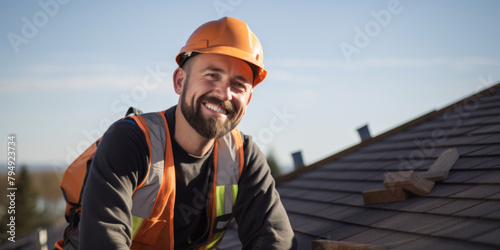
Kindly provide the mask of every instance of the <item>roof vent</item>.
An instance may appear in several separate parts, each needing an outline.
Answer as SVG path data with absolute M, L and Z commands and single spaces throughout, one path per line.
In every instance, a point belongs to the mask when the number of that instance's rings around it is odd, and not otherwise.
M 296 151 L 298 152 L 292 153 L 292 155 L 295 169 L 298 169 L 304 166 L 303 158 L 302 157 L 302 152 L 300 151 Z
M 364 141 L 371 138 L 371 136 L 368 126 L 368 124 L 364 125 L 364 126 L 357 129 L 359 135 L 362 141 Z

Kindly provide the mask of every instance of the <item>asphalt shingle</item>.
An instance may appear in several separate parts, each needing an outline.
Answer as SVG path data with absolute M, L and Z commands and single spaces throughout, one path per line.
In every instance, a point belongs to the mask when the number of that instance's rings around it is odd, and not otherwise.
M 404 232 L 412 233 L 425 234 L 429 234 L 457 223 L 457 221 L 453 219 L 446 216 L 442 216 L 425 214 L 405 213 L 401 213 L 371 225 L 372 227 Z
M 372 228 L 357 234 L 355 234 L 351 236 L 344 239 L 344 241 L 351 242 L 353 242 L 365 244 L 370 244 L 375 241 L 379 240 L 390 235 L 394 234 L 394 232 L 393 231 L 377 229 Z
M 432 213 L 447 215 L 452 215 L 469 208 L 477 205 L 483 202 L 482 200 L 470 200 L 468 199 L 462 200 L 458 199 L 460 200 L 454 200 L 451 202 L 435 208 L 427 212 Z
M 500 185 L 481 185 L 477 184 L 479 185 L 474 185 L 474 186 L 458 193 L 451 195 L 451 197 L 462 198 L 471 198 L 480 199 L 500 192 Z
M 469 182 L 469 180 L 473 179 L 479 176 L 483 175 L 488 172 L 487 171 L 481 170 L 468 170 L 464 171 L 452 171 L 446 179 L 441 182 L 446 183 L 451 183 L 458 184 L 466 182 L 467 183 L 475 184 L 477 182 Z
M 473 241 L 482 243 L 491 244 L 492 246 L 496 246 L 496 250 L 500 244 L 500 236 L 499 238 L 500 232 L 500 228 L 497 228 L 497 229 L 489 231 L 479 235 L 471 240 Z
M 477 219 L 464 219 L 456 224 L 443 229 L 439 231 L 434 233 L 433 235 L 446 237 L 451 238 L 456 238 L 466 240 L 468 240 L 480 235 L 484 234 L 499 227 L 500 225 L 496 222 L 489 221 Z
M 366 232 L 369 228 L 364 227 L 362 226 L 346 224 L 341 225 L 343 226 L 334 229 L 321 235 L 320 236 L 326 239 L 334 240 L 337 241 L 341 241 L 346 239 L 347 238 L 360 233 L 362 232 Z
M 452 202 L 453 202 L 453 200 L 445 198 L 441 198 L 421 197 L 416 197 L 412 198 L 415 202 L 408 205 L 400 208 L 399 210 L 413 212 L 426 212 L 436 208 L 441 207 Z
M 494 213 L 500 211 L 500 201 L 486 201 L 474 206 L 470 207 L 462 211 L 457 213 L 456 215 L 462 216 L 479 217 L 488 218 L 490 214 L 493 214 L 498 215 L 498 213 Z M 494 218 L 492 215 L 493 219 L 499 219 L 498 217 Z
M 469 180 L 465 181 L 466 183 L 483 184 L 497 184 L 500 180 L 500 169 L 497 170 L 485 171 L 480 171 L 484 173 L 483 174 Z
M 439 250 L 468 250 L 472 249 L 477 250 L 483 250 L 496 249 L 491 246 L 485 245 L 479 245 L 472 243 L 466 242 L 462 242 L 451 240 L 446 239 L 426 238 L 421 238 L 411 242 L 402 246 L 403 249 L 408 250 L 434 249 Z

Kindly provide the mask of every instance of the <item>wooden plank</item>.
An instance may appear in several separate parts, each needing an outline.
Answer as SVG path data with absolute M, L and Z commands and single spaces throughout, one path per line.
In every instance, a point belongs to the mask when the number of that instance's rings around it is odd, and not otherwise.
M 384 189 L 369 190 L 363 192 L 363 198 L 364 204 L 370 204 L 383 203 L 397 201 L 402 201 L 408 199 L 409 195 L 408 191 L 407 191 L 400 187 L 396 188 Z
M 458 151 L 454 148 L 443 151 L 433 164 L 429 168 L 426 172 L 417 174 L 424 178 L 431 181 L 441 181 L 445 179 L 448 175 L 451 168 L 455 163 L 459 157 Z
M 393 172 L 385 174 L 384 185 L 388 189 L 399 188 L 399 187 L 403 188 L 416 195 L 422 196 L 428 194 L 432 189 L 434 185 L 434 182 L 425 179 L 416 174 L 413 170 L 405 171 Z
M 381 250 L 385 249 L 385 247 L 376 245 L 364 244 L 348 242 L 337 241 L 327 240 L 315 240 L 313 241 L 312 242 L 312 250 Z

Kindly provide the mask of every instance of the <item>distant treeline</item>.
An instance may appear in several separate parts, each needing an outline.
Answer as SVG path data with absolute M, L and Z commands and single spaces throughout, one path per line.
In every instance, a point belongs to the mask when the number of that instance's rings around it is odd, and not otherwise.
M 13 186 L 8 177 L 7 171 L 0 171 L 0 243 L 7 241 L 10 236 L 8 233 L 10 226 L 15 223 L 15 236 L 18 238 L 32 231 L 39 227 L 47 227 L 61 220 L 64 220 L 64 208 L 62 200 L 63 198 L 60 186 L 60 179 L 62 175 L 51 170 L 30 170 L 25 166 L 20 166 L 13 170 L 15 174 L 10 176 L 15 180 Z M 13 216 L 16 219 L 12 222 Z

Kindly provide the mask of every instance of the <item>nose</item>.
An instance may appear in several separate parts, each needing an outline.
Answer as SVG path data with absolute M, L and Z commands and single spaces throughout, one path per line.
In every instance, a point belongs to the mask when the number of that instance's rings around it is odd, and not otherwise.
M 219 82 L 216 86 L 214 91 L 214 95 L 222 101 L 230 101 L 232 98 L 230 84 L 225 82 Z

